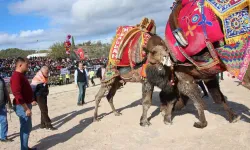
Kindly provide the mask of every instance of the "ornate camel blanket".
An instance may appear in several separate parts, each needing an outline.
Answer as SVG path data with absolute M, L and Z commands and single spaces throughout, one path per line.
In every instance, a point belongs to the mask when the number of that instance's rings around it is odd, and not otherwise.
M 142 62 L 145 58 L 146 54 L 143 48 L 145 48 L 148 41 L 151 36 L 149 33 L 150 31 L 154 30 L 154 25 L 155 27 L 154 21 L 146 18 L 144 18 L 140 24 L 135 26 L 121 26 L 117 28 L 116 32 L 116 36 L 112 44 L 109 55 L 109 61 L 103 78 L 102 83 L 110 84 L 113 83 L 113 79 L 119 75 L 122 79 L 132 81 L 128 79 L 131 79 L 132 77 L 137 78 L 133 81 L 136 82 L 142 77 L 144 78 L 146 77 L 145 72 L 146 65 L 144 64 L 140 64 L 142 65 L 138 68 L 134 68 L 137 64 Z M 121 74 L 123 73 L 125 69 L 127 73 L 124 75 L 125 74 Z M 121 71 L 118 70 L 121 69 Z
M 205 0 L 205 6 L 206 6 L 212 9 L 215 14 L 221 19 L 223 25 L 223 29 L 225 37 L 225 40 L 227 44 L 231 44 L 235 43 L 243 38 L 247 38 L 249 29 L 250 28 L 249 23 L 249 7 L 248 9 L 245 7 L 249 6 L 249 0 Z
M 242 81 L 245 75 L 247 69 L 249 65 L 250 59 L 250 36 L 247 38 L 243 38 L 236 43 L 234 44 L 226 45 L 216 49 L 220 58 L 226 66 L 228 72 L 232 75 L 239 79 L 241 81 Z
M 169 48 L 171 49 L 174 56 L 178 61 L 183 62 L 187 59 L 183 52 L 188 56 L 193 56 L 197 54 L 206 47 L 205 40 L 206 42 L 206 35 L 208 40 L 212 43 L 222 40 L 226 40 L 226 44 L 231 44 L 235 43 L 243 38 L 247 38 L 250 29 L 249 20 L 249 10 L 246 8 L 249 4 L 247 0 L 186 0 L 182 0 L 182 8 L 178 16 L 178 23 L 186 38 L 189 44 L 185 47 L 180 47 L 177 42 L 172 33 L 169 23 L 167 24 L 165 34 L 168 44 Z M 216 15 L 220 18 L 222 25 L 220 25 L 219 21 Z M 202 2 L 204 3 L 203 8 L 203 14 L 201 8 Z M 205 24 L 205 33 L 203 28 Z

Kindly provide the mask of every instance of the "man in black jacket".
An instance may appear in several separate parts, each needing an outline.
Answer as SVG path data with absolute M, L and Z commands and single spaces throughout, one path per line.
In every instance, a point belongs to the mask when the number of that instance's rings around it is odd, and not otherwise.
M 8 103 L 10 109 L 12 107 L 11 102 L 8 91 L 6 87 L 6 85 L 3 79 L 3 78 L 0 77 L 0 141 L 3 142 L 11 142 L 11 140 L 7 139 L 8 126 L 7 117 L 7 113 L 6 104 Z
M 86 71 L 84 67 L 83 68 L 83 63 L 80 62 L 77 69 L 76 69 L 74 74 L 75 78 L 75 83 L 79 89 L 79 92 L 78 101 L 77 105 L 80 106 L 84 104 L 85 104 L 85 93 L 88 82 L 88 76 Z

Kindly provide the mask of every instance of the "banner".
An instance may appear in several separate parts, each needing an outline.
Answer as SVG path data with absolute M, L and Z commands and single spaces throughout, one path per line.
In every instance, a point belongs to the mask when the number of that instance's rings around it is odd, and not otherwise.
M 76 55 L 79 60 L 84 60 L 85 56 L 84 55 L 84 50 L 81 48 L 76 49 L 78 50 L 74 50 L 74 51 Z
M 62 72 L 59 74 L 63 75 L 68 74 L 70 73 L 68 69 L 67 68 L 63 68 L 59 71 Z

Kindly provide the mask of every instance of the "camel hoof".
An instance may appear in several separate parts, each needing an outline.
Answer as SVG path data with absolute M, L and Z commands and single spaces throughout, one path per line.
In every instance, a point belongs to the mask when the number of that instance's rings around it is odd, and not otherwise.
M 200 122 L 195 122 L 193 126 L 197 128 L 205 128 L 207 126 L 207 122 L 202 123 Z
M 172 125 L 172 121 L 164 121 L 164 124 L 167 125 Z
M 233 119 L 231 119 L 230 123 L 234 123 L 238 122 L 241 118 L 241 116 L 239 115 L 235 115 Z
M 166 118 L 165 118 L 163 122 L 164 122 L 164 124 L 168 125 L 172 125 L 172 123 L 171 116 L 170 116 Z
M 115 112 L 115 116 L 121 116 L 122 114 L 123 113 Z
M 144 127 L 152 125 L 151 124 L 147 119 L 146 121 L 142 121 L 140 122 L 140 126 Z

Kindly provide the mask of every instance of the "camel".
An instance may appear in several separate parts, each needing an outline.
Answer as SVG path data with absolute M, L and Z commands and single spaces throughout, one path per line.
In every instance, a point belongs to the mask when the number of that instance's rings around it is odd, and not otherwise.
M 108 93 L 106 97 L 111 107 L 112 111 L 116 116 L 120 116 L 122 114 L 116 110 L 113 103 L 113 98 L 115 95 L 117 90 L 127 82 L 134 82 L 142 84 L 142 97 L 143 101 L 152 101 L 152 97 L 154 86 L 149 83 L 146 78 L 145 74 L 145 70 L 147 63 L 147 53 L 146 48 L 145 50 L 146 45 L 142 47 L 136 45 L 141 45 L 140 40 L 134 38 L 138 35 L 146 34 L 149 38 L 143 41 L 147 44 L 147 40 L 155 34 L 155 27 L 148 29 L 146 29 L 154 24 L 154 21 L 146 19 L 148 18 L 142 20 L 141 24 L 137 26 L 143 27 L 139 29 L 141 30 L 136 30 L 139 28 L 133 28 L 125 34 L 122 41 L 120 41 L 119 32 L 121 28 L 125 29 L 128 27 L 118 27 L 117 32 L 116 38 L 113 43 L 118 43 L 120 42 L 118 56 L 118 58 L 120 54 L 120 60 L 115 60 L 117 59 L 112 58 L 113 48 L 117 45 L 112 45 L 109 57 L 109 61 L 106 68 L 106 72 L 104 73 L 104 77 L 101 82 L 101 86 L 98 92 L 95 97 L 95 109 L 93 119 L 94 122 L 99 121 L 98 116 L 98 107 L 101 100 L 104 96 L 107 91 Z M 146 52 L 146 55 L 133 64 L 133 60 L 135 60 L 134 56 L 130 55 L 134 52 L 138 52 L 142 53 Z M 178 110 L 184 107 L 183 102 L 176 100 L 175 109 Z M 120 66 L 121 62 L 125 61 L 122 60 L 127 58 L 122 55 L 129 55 L 129 64 L 124 66 L 124 63 Z M 127 51 L 126 52 L 126 48 L 123 53 L 122 47 L 127 47 L 125 46 L 130 45 Z M 135 46 L 131 46 L 134 40 L 135 42 Z M 142 127 L 145 123 L 141 123 Z M 116 61 L 119 61 L 118 65 Z M 164 94 L 164 91 L 160 92 Z M 131 36 L 133 34 L 136 36 Z M 134 34 L 134 32 L 138 32 L 136 33 Z M 124 42 L 124 46 L 122 46 L 123 44 Z M 164 85 L 167 86 L 169 85 Z
M 198 116 L 199 121 L 194 123 L 194 127 L 203 128 L 207 126 L 207 121 L 204 112 L 204 104 L 200 95 L 196 81 L 202 79 L 205 83 L 215 103 L 222 104 L 224 110 L 228 113 L 229 121 L 234 122 L 238 121 L 240 117 L 229 107 L 222 93 L 219 89 L 219 85 L 216 81 L 216 74 L 225 71 L 231 71 L 227 63 L 223 59 L 223 52 L 229 47 L 233 47 L 239 43 L 244 46 L 238 49 L 232 48 L 235 52 L 242 51 L 249 55 L 249 30 L 235 38 L 227 38 L 225 33 L 221 31 L 222 28 L 221 21 L 218 15 L 214 15 L 212 10 L 204 7 L 204 0 L 199 3 L 196 0 L 192 1 L 182 0 L 184 1 L 178 1 L 174 7 L 169 19 L 166 29 L 166 40 L 164 41 L 157 35 L 151 37 L 148 43 L 154 43 L 150 45 L 148 44 L 146 48 L 149 52 L 148 59 L 149 64 L 146 69 L 147 77 L 149 84 L 157 84 L 156 78 L 155 76 L 159 75 L 163 78 L 166 77 L 165 82 L 171 81 L 169 74 L 174 74 L 171 78 L 176 78 L 171 91 L 168 86 L 165 95 L 174 95 L 178 96 L 178 93 L 182 96 L 188 97 L 194 104 L 198 112 Z M 166 102 L 162 107 L 162 113 L 167 123 L 171 123 L 171 114 L 175 99 L 170 99 L 162 94 L 162 98 L 166 97 Z M 250 90 L 250 76 L 249 72 L 250 68 L 248 64 L 244 66 L 244 76 L 237 76 L 242 80 L 242 84 Z M 147 117 L 147 112 L 150 105 L 150 101 L 143 99 L 143 110 L 141 124 L 149 124 Z M 198 26 L 192 26 L 188 24 L 188 29 L 184 35 L 185 23 L 180 22 L 191 16 L 193 23 L 199 23 Z M 242 3 L 241 8 L 235 8 L 234 10 L 241 11 L 243 15 L 247 14 L 249 6 L 246 1 L 240 1 L 247 3 Z M 242 63 L 249 63 L 249 58 L 245 54 Z M 208 26 L 217 25 L 212 32 Z M 151 72 L 151 67 L 158 67 L 158 70 Z M 185 14 L 189 14 L 190 16 L 179 16 L 184 13 Z M 205 9 L 209 14 L 203 14 L 204 10 Z M 204 28 L 202 28 L 204 23 L 208 25 Z M 166 71 L 162 76 L 161 72 L 162 70 Z M 202 61 L 207 57 L 208 62 Z M 199 32 L 194 29 L 196 28 L 200 28 Z M 175 90 L 173 89 L 178 89 L 177 93 L 174 94 Z M 210 15 L 212 19 L 212 21 L 208 20 Z M 170 61 L 170 63 L 165 64 L 166 61 Z M 242 72 L 242 67 L 238 69 Z M 234 14 L 239 12 L 230 12 Z M 165 87 L 162 88 L 163 92 Z
M 153 20 L 146 18 L 144 18 L 141 23 L 135 26 L 122 26 L 117 28 L 116 37 L 111 48 L 109 56 L 109 61 L 106 68 L 106 72 L 104 73 L 104 77 L 101 82 L 101 87 L 95 97 L 95 109 L 93 119 L 93 121 L 99 121 L 98 116 L 98 107 L 101 100 L 105 93 L 108 91 L 108 93 L 106 97 L 112 109 L 112 111 L 116 116 L 120 116 L 122 114 L 116 110 L 113 103 L 113 98 L 117 90 L 127 82 L 131 82 L 142 83 L 143 87 L 142 88 L 144 92 L 148 94 L 143 94 L 143 99 L 150 99 L 153 92 L 153 88 L 147 88 L 151 87 L 148 83 L 145 77 L 145 66 L 147 59 L 147 54 L 143 50 L 143 46 L 145 49 L 145 45 L 150 37 L 155 34 L 156 27 Z
M 148 42 L 147 49 L 149 51 L 148 58 L 148 64 L 146 69 L 147 79 L 148 85 L 154 86 L 158 86 L 162 91 L 160 92 L 161 108 L 161 112 L 164 118 L 164 124 L 172 124 L 172 110 L 179 109 L 183 108 L 189 99 L 192 100 L 199 114 L 199 118 L 200 122 L 196 122 L 193 127 L 202 128 L 207 127 L 207 122 L 204 113 L 205 105 L 199 90 L 197 81 L 202 78 L 209 91 L 214 101 L 219 104 L 222 104 L 224 109 L 228 113 L 230 122 L 235 122 L 240 118 L 234 112 L 228 105 L 220 89 L 218 81 L 215 75 L 211 76 L 196 78 L 184 72 L 185 67 L 181 66 L 175 66 L 173 71 L 173 68 L 166 65 L 166 59 L 169 55 L 164 42 L 159 36 L 155 35 L 156 36 L 152 36 Z M 142 103 L 143 111 L 140 121 L 140 125 L 143 126 L 151 125 L 147 118 L 147 113 L 152 103 L 151 99 L 142 99 Z M 191 71 L 197 74 L 197 70 L 193 67 Z M 173 79 L 174 76 L 177 79 Z

